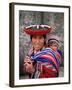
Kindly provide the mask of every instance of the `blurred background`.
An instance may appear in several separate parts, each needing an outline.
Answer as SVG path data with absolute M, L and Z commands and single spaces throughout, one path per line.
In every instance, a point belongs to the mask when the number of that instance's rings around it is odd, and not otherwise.
M 61 48 L 60 46 L 60 48 L 63 53 L 64 51 L 64 13 L 54 12 L 46 12 L 32 11 L 26 11 L 20 10 L 19 13 L 19 73 L 20 79 L 24 76 L 23 69 L 23 62 L 24 58 L 27 54 L 31 46 L 30 38 L 31 37 L 24 32 L 24 27 L 31 25 L 45 24 L 51 26 L 52 28 L 52 32 L 50 33 L 58 36 L 60 37 Z M 62 77 L 64 76 L 64 63 L 62 62 L 61 66 L 60 64 L 61 68 L 60 66 L 60 71 L 59 76 Z M 63 61 L 64 59 L 64 52 L 63 54 Z

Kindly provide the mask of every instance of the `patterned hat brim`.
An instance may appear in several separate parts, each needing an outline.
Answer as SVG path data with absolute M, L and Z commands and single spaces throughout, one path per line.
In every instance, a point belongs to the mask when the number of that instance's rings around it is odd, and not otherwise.
M 26 29 L 24 30 L 27 34 L 32 35 L 45 35 L 51 32 L 51 28 L 44 30 L 38 30 Z

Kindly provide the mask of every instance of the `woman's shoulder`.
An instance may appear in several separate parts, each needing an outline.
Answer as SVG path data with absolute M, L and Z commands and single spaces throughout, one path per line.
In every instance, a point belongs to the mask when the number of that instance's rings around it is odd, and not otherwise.
M 33 52 L 33 48 L 30 48 L 28 52 L 29 57 Z

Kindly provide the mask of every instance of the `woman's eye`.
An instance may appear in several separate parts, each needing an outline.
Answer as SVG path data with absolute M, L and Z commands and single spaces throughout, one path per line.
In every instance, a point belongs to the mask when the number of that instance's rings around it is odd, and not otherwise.
M 31 64 L 31 62 L 28 62 L 28 64 Z

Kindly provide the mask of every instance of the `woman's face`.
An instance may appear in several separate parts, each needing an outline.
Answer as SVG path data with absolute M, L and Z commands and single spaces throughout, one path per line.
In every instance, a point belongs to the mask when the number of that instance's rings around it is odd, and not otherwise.
M 44 44 L 44 40 L 45 40 L 43 36 L 41 35 L 35 35 L 33 36 L 32 37 L 32 43 L 34 50 L 38 51 L 39 50 L 42 48 L 43 48 Z

